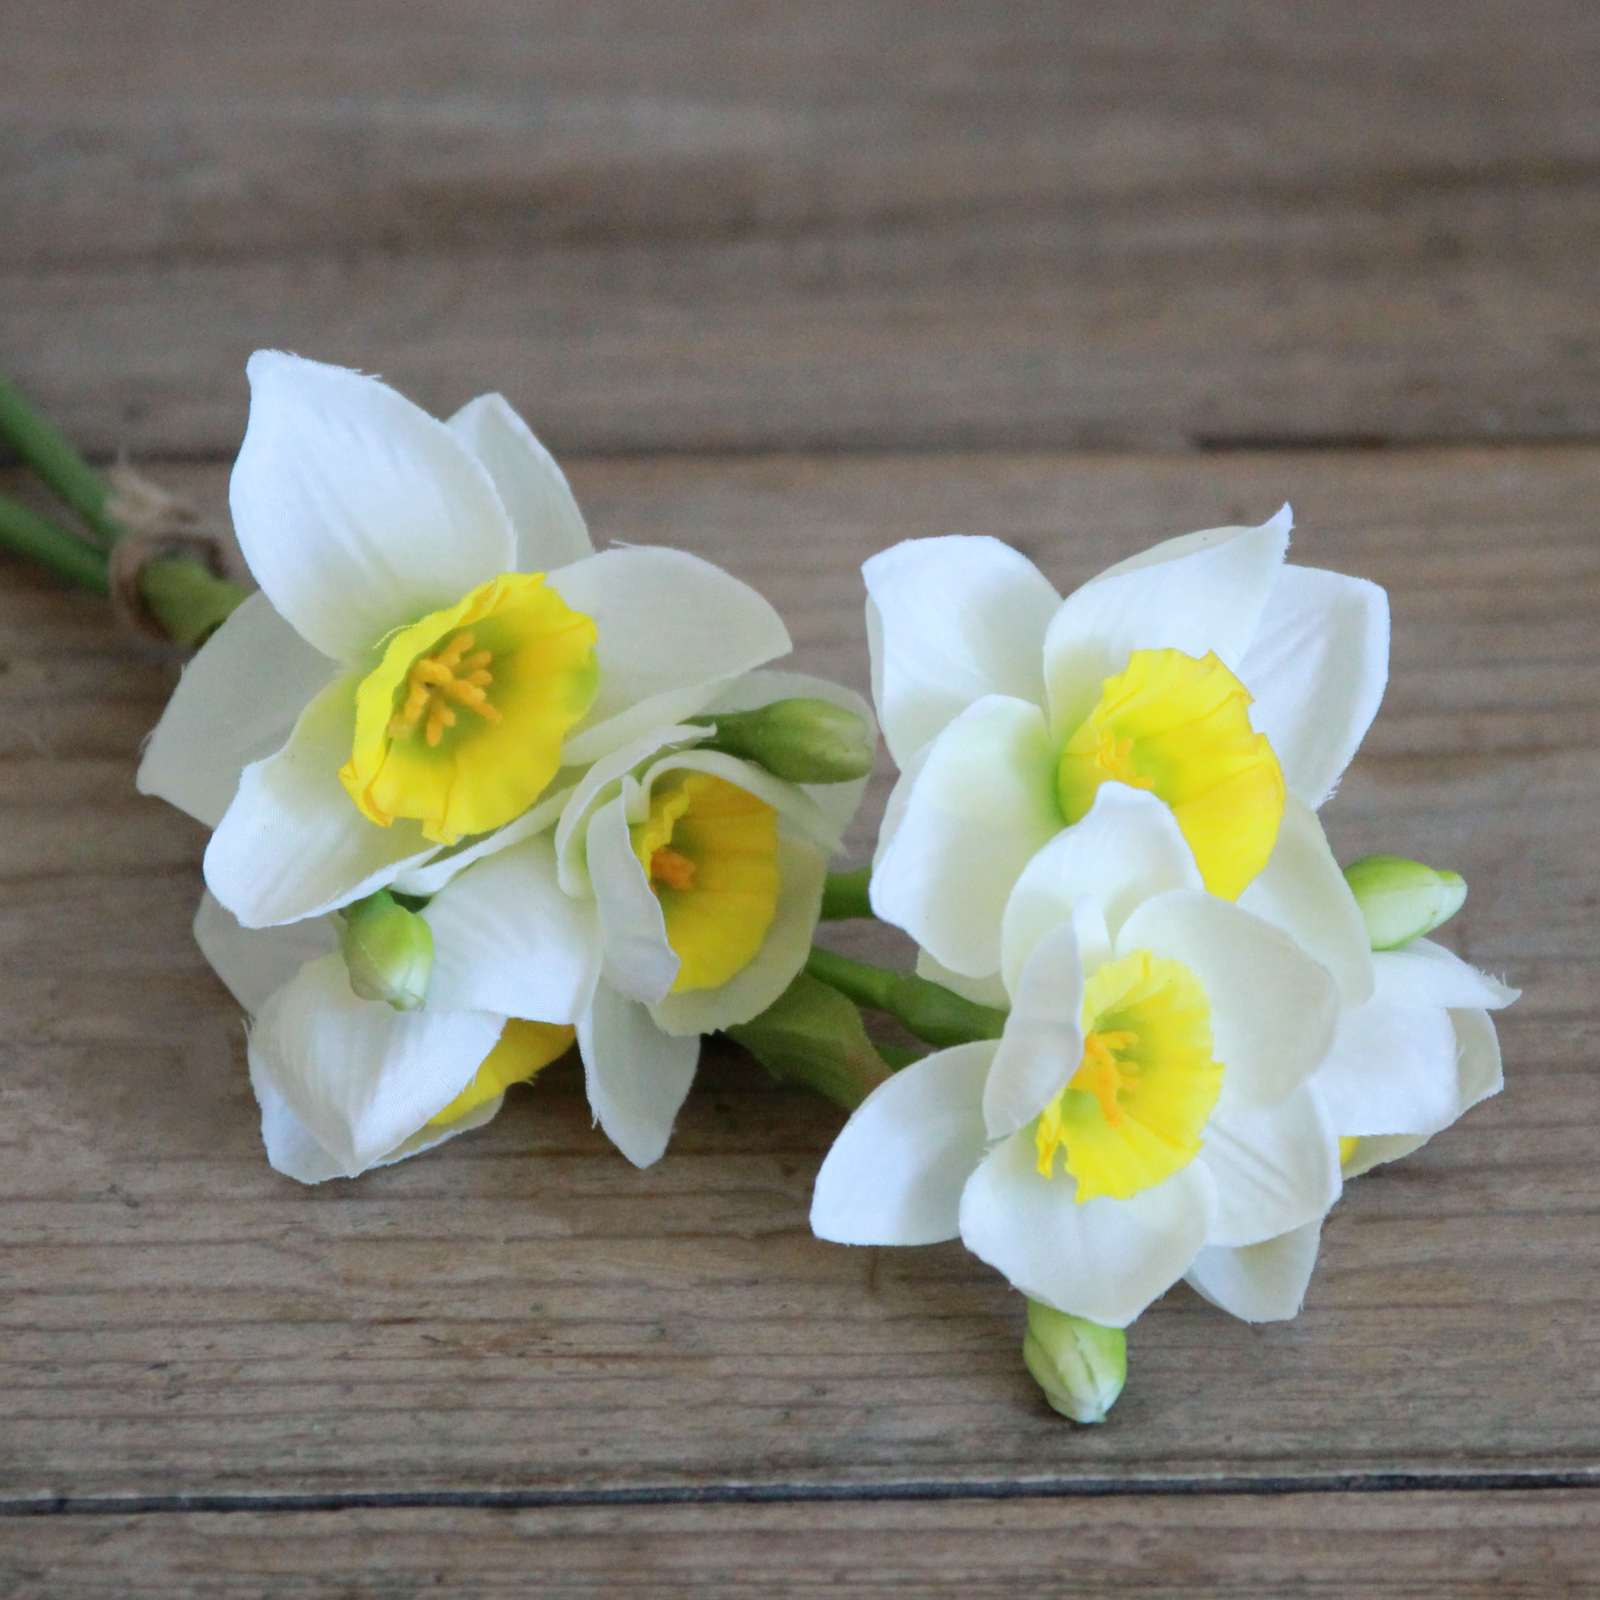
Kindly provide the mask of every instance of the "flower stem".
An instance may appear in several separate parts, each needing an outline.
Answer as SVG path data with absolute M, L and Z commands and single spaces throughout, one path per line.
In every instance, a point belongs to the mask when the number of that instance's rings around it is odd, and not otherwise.
M 115 543 L 122 530 L 105 509 L 110 490 L 105 480 L 81 455 L 67 438 L 31 405 L 15 387 L 0 376 L 0 436 L 14 448 L 20 458 L 80 516 L 104 547 Z
M 6 497 L 0 497 L 0 544 L 52 571 L 74 585 L 102 594 L 109 593 L 107 562 L 103 554 L 30 508 Z
M 891 1014 L 920 1039 L 939 1048 L 982 1040 L 998 1039 L 1004 1028 L 1005 1012 L 975 1004 L 930 981 L 864 963 L 819 947 L 813 947 L 805 970 L 860 1005 Z
M 232 580 L 215 575 L 203 562 L 188 556 L 176 555 L 157 558 L 145 565 L 139 576 L 140 598 L 171 641 L 186 648 L 198 648 L 246 597 L 247 591 Z
M 913 1047 L 901 1046 L 879 1043 L 877 1047 L 878 1054 L 891 1069 L 897 1072 L 924 1058 L 924 1052 Z
M 822 920 L 842 920 L 873 917 L 869 897 L 870 867 L 851 871 L 826 874 L 821 913 Z

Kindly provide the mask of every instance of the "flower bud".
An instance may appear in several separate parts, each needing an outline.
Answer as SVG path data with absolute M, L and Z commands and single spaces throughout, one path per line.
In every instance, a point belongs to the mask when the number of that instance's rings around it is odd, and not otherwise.
M 340 941 L 352 991 L 362 999 L 385 1002 L 398 1011 L 416 1010 L 424 1004 L 434 954 L 432 930 L 424 917 L 398 903 L 388 891 L 380 891 L 344 909 Z
M 1467 897 L 1467 884 L 1459 874 L 1393 855 L 1370 855 L 1350 864 L 1343 872 L 1362 912 L 1373 950 L 1390 950 L 1429 933 L 1457 912 Z
M 779 700 L 754 710 L 693 718 L 689 721 L 714 728 L 712 736 L 698 747 L 751 761 L 783 780 L 807 784 L 830 784 L 863 778 L 870 772 L 874 758 L 873 742 L 866 723 L 859 714 L 824 699 L 800 697 Z
M 1025 1363 L 1053 1409 L 1079 1424 L 1103 1422 L 1124 1388 L 1127 1369 L 1125 1332 L 1067 1314 L 1030 1299 L 1023 1353 Z

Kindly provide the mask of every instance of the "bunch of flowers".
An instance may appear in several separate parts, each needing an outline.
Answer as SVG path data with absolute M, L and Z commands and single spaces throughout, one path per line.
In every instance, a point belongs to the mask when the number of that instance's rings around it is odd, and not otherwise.
M 515 1087 L 575 1048 L 596 1123 L 633 1164 L 661 1159 L 708 1033 L 730 1033 L 779 1079 L 823 1092 L 851 1112 L 817 1177 L 810 1222 L 818 1238 L 850 1245 L 922 1245 L 959 1238 L 1029 1300 L 1024 1356 L 1053 1406 L 1080 1422 L 1101 1420 L 1124 1383 L 1126 1327 L 1181 1277 L 1221 1309 L 1252 1322 L 1293 1317 L 1304 1300 L 1324 1219 L 1349 1178 L 1409 1152 L 1501 1086 L 1493 1012 L 1516 994 L 1426 938 L 1466 897 L 1459 877 L 1392 856 L 1337 865 L 1317 816 L 1374 718 L 1387 679 L 1388 603 L 1373 583 L 1286 562 L 1291 516 L 1169 539 L 1062 597 L 1028 560 L 989 537 L 913 539 L 865 564 L 873 707 L 845 687 L 771 667 L 791 646 L 781 618 L 753 589 L 688 552 L 629 546 L 596 552 L 563 472 L 505 400 L 488 394 L 441 423 L 374 378 L 266 351 L 250 360 L 251 416 L 230 484 L 234 529 L 255 593 L 161 551 L 136 572 L 138 595 L 171 637 L 201 643 L 145 749 L 137 783 L 211 828 L 195 935 L 249 1018 L 248 1061 L 268 1161 L 300 1183 L 355 1177 L 483 1126 Z M 10 391 L 0 390 L 0 426 L 98 531 L 121 532 L 95 477 Z M 106 557 L 33 514 L 0 501 L 0 538 L 91 587 L 113 587 Z M 829 871 L 865 790 L 879 726 L 898 771 L 870 870 Z M 820 920 L 872 914 L 915 943 L 914 973 L 873 967 L 814 944 Z M 873 1044 L 861 1010 L 887 1015 L 926 1049 Z

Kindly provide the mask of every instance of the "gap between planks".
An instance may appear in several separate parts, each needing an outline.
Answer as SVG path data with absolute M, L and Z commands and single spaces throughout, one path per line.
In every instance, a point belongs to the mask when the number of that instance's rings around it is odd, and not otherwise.
M 1358 1493 L 1486 1493 L 1600 1490 L 1600 1470 L 1434 1473 L 1365 1473 L 1149 1479 L 1115 1477 L 1074 1479 L 959 1481 L 934 1480 L 856 1484 L 795 1483 L 640 1486 L 616 1489 L 348 1492 L 324 1494 L 92 1496 L 58 1496 L 0 1500 L 0 1517 L 338 1512 L 349 1510 L 428 1509 L 537 1509 L 541 1508 L 1029 1500 L 1129 1497 L 1227 1498 Z

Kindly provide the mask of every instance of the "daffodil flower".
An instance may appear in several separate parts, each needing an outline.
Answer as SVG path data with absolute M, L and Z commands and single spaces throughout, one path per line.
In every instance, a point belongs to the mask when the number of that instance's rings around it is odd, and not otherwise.
M 1515 1001 L 1517 992 L 1428 939 L 1418 939 L 1398 949 L 1373 954 L 1374 996 L 1364 1005 L 1342 1012 L 1332 1048 L 1312 1080 L 1340 1142 L 1341 1165 L 1346 1179 L 1409 1154 L 1503 1086 L 1501 1055 L 1491 1012 Z M 1319 1218 L 1279 1237 L 1237 1249 L 1203 1249 L 1188 1273 L 1189 1284 L 1222 1309 L 1251 1322 L 1295 1317 L 1303 1303 L 1318 1250 L 1322 1222 Z
M 1277 923 L 1210 894 L 1174 814 L 1152 796 L 1114 785 L 1101 791 L 1081 825 L 1060 832 L 1028 861 L 1005 908 L 1000 936 L 1001 978 L 1011 1006 L 1002 1039 L 942 1050 L 899 1072 L 864 1100 L 827 1156 L 817 1180 L 811 1223 L 821 1237 L 851 1244 L 923 1244 L 957 1236 L 1033 1300 L 1110 1327 L 1124 1327 L 1211 1247 L 1244 1248 L 1320 1219 L 1341 1190 L 1336 1136 L 1311 1079 L 1334 1039 L 1341 1002 L 1337 983 L 1293 929 L 1327 920 L 1313 897 L 1282 900 Z M 1335 869 L 1319 878 L 1329 901 L 1350 893 Z
M 827 863 L 860 802 L 865 780 L 806 786 L 777 779 L 759 765 L 694 745 L 709 735 L 707 726 L 662 730 L 594 765 L 576 787 L 554 832 L 558 879 L 563 892 L 594 908 L 600 977 L 578 1032 L 591 1108 L 608 1136 L 635 1165 L 646 1166 L 661 1156 L 695 1073 L 702 1035 L 748 1022 L 778 999 L 806 962 L 818 920 Z M 796 695 L 829 700 L 872 724 L 866 702 L 838 685 L 771 671 L 748 674 L 720 697 L 709 712 L 737 713 Z
M 662 727 L 610 754 L 529 814 L 540 831 L 442 858 L 412 873 L 409 887 L 424 896 L 433 957 L 420 1010 L 357 998 L 329 917 L 262 931 L 244 930 L 208 896 L 195 929 L 206 955 L 254 1018 L 248 1052 L 269 1158 L 280 1171 L 309 1183 L 401 1159 L 489 1120 L 508 1084 L 530 1077 L 577 1039 L 592 1109 L 609 1138 L 638 1166 L 658 1160 L 694 1076 L 702 1034 L 748 1021 L 776 1000 L 804 964 L 818 918 L 826 861 L 860 801 L 865 781 L 805 786 L 779 780 L 753 763 L 694 747 L 714 734 L 716 712 L 741 712 L 797 694 L 826 699 L 872 723 L 865 701 L 836 686 L 796 675 L 760 671 L 740 679 L 715 698 L 707 724 Z
M 263 1141 L 272 1167 L 305 1184 L 347 1177 L 415 1155 L 492 1120 L 511 1084 L 528 1081 L 572 1046 L 576 1029 L 546 1017 L 575 1014 L 594 982 L 583 912 L 553 890 L 553 870 L 540 872 L 537 841 L 461 875 L 422 912 L 433 930 L 435 956 L 425 1008 L 403 1012 L 353 993 L 332 918 L 317 918 L 266 930 L 246 930 L 208 894 L 195 921 L 196 940 L 216 971 L 253 1020 L 248 1042 L 249 1077 L 260 1108 Z
M 1031 857 L 1061 831 L 1082 821 L 1107 783 L 1150 792 L 1170 807 L 1210 893 L 1236 899 L 1270 862 L 1286 819 L 1323 803 L 1375 715 L 1387 676 L 1388 612 L 1382 589 L 1361 580 L 1284 563 L 1291 520 L 1287 507 L 1262 527 L 1213 529 L 1169 541 L 1110 569 L 1063 599 L 1030 561 L 992 538 L 952 537 L 905 542 L 871 559 L 864 567 L 874 697 L 887 744 L 903 774 L 886 808 L 871 884 L 876 914 L 904 929 L 946 970 L 975 979 L 997 972 L 1005 902 Z
M 728 681 L 790 648 L 782 621 L 755 592 L 702 560 L 676 551 L 627 547 L 596 554 L 562 471 L 502 398 L 488 394 L 441 423 L 375 379 L 271 351 L 250 359 L 251 417 L 229 488 L 236 535 L 260 589 L 227 620 L 188 667 L 146 751 L 137 782 L 215 828 L 204 862 L 209 889 L 247 927 L 264 927 L 320 915 L 394 882 L 457 843 L 495 836 L 558 787 L 557 781 L 650 729 L 702 711 Z

